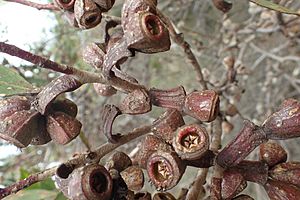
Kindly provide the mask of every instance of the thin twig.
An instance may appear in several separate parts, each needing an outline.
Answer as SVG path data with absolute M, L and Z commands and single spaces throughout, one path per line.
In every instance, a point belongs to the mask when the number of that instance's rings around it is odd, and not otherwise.
M 213 138 L 211 139 L 212 141 L 210 145 L 210 150 L 211 150 L 216 153 L 218 152 L 221 147 L 222 135 L 222 121 L 221 117 L 217 117 L 212 123 L 212 132 L 211 136 Z M 220 178 L 222 178 L 223 174 L 223 168 L 216 164 L 214 166 L 213 173 L 213 177 Z
M 158 10 L 158 13 L 162 20 L 166 25 L 169 31 L 172 38 L 176 44 L 177 44 L 182 48 L 183 48 L 185 54 L 187 58 L 193 67 L 195 72 L 196 72 L 197 81 L 199 82 L 201 86 L 204 90 L 208 89 L 206 81 L 205 82 L 203 74 L 201 68 L 201 67 L 194 54 L 188 42 L 184 40 L 183 34 L 181 33 L 177 33 L 171 20 Z
M 192 185 L 189 189 L 189 190 L 186 196 L 186 199 L 191 200 L 196 200 L 200 199 L 205 195 L 205 191 L 203 185 L 205 184 L 207 175 L 208 173 L 208 168 L 204 168 L 199 170 L 197 176 Z
M 133 140 L 150 132 L 151 130 L 151 126 L 142 126 L 144 127 L 137 128 L 135 129 L 131 132 L 121 138 L 120 139 L 116 144 L 107 143 L 101 146 L 93 152 L 86 153 L 80 154 L 74 158 L 69 160 L 64 163 L 65 166 L 72 166 L 73 169 L 75 169 L 82 166 L 87 163 L 98 161 L 104 156 L 108 153 L 114 150 L 120 146 L 125 144 Z M 41 172 L 34 174 L 30 175 L 29 177 L 0 190 L 0 199 L 1 199 L 9 195 L 17 192 L 21 190 L 30 186 L 35 183 L 40 182 L 54 175 L 55 175 L 56 171 L 58 167 L 52 167 L 54 168 L 47 169 Z M 94 155 L 92 159 L 91 159 L 90 155 L 92 154 Z
M 44 4 L 36 3 L 31 1 L 23 0 L 6 0 L 4 1 L 18 3 L 24 5 L 35 8 L 39 10 L 45 10 L 56 11 L 61 10 L 53 3 Z
M 45 180 L 50 177 L 54 175 L 56 171 L 56 167 L 55 167 L 48 169 L 38 173 L 33 174 L 28 177 L 27 178 L 13 184 L 3 189 L 0 189 L 0 199 L 1 199 L 11 194 L 15 193 L 28 187 L 34 184 Z
M 127 92 L 131 92 L 136 89 L 145 88 L 144 86 L 126 81 L 114 76 L 110 79 L 107 80 L 102 74 L 97 74 L 82 70 L 69 66 L 60 64 L 43 57 L 36 55 L 12 45 L 8 44 L 4 42 L 0 42 L 0 52 L 8 54 L 12 56 L 15 56 L 32 63 L 42 68 L 48 69 L 66 74 L 75 76 L 82 84 L 89 83 L 97 83 L 108 84 L 113 86 L 123 91 Z

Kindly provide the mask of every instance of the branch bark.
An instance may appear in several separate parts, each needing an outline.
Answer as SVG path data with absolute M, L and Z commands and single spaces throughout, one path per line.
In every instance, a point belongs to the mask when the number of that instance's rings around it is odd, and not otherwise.
M 82 70 L 69 66 L 60 64 L 43 57 L 36 55 L 12 45 L 8 44 L 4 42 L 0 42 L 0 52 L 8 54 L 12 56 L 15 56 L 32 63 L 42 68 L 48 69 L 65 74 L 75 76 L 82 84 L 89 83 L 99 83 L 111 85 L 123 91 L 127 92 L 131 92 L 137 89 L 144 88 L 144 86 L 137 84 L 129 82 L 118 77 L 113 76 L 112 78 L 107 80 L 102 74 L 97 74 Z
M 87 163 L 99 161 L 104 156 L 108 153 L 114 150 L 120 146 L 125 144 L 139 137 L 151 132 L 151 126 L 142 126 L 144 127 L 137 128 L 132 131 L 118 140 L 118 143 L 115 144 L 107 143 L 101 146 L 93 152 L 85 153 L 79 155 L 74 158 L 69 160 L 64 163 L 64 166 L 72 166 L 73 169 L 80 167 Z M 22 180 L 7 187 L 2 189 L 0 187 L 0 199 L 1 199 L 28 187 L 38 182 L 40 182 L 54 175 L 59 167 L 52 167 L 54 168 L 47 169 L 41 172 L 31 175 L 25 179 Z M 91 158 L 91 154 L 95 155 Z
M 208 89 L 206 81 L 205 82 L 203 74 L 201 68 L 201 67 L 197 59 L 190 46 L 188 42 L 184 40 L 184 37 L 182 33 L 177 33 L 173 24 L 171 20 L 160 11 L 158 9 L 158 14 L 167 27 L 171 36 L 171 37 L 175 43 L 181 47 L 184 51 L 186 57 L 193 67 L 193 68 L 196 73 L 196 77 L 201 86 L 204 90 Z
M 53 3 L 45 4 L 41 4 L 25 0 L 6 0 L 4 1 L 18 3 L 24 5 L 35 8 L 39 10 L 45 10 L 56 11 L 61 10 Z

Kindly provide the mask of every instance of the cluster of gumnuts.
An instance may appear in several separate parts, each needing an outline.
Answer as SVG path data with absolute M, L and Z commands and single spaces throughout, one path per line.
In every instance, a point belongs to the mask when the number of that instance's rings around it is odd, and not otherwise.
M 164 192 L 176 186 L 185 172 L 187 166 L 206 168 L 217 165 L 221 166 L 224 170 L 222 178 L 213 176 L 211 183 L 211 191 L 209 199 L 253 199 L 247 195 L 239 194 L 247 187 L 247 181 L 258 183 L 264 187 L 271 199 L 297 199 L 300 195 L 300 164 L 296 162 L 286 162 L 287 154 L 281 146 L 267 140 L 279 140 L 300 137 L 300 103 L 292 99 L 284 101 L 279 110 L 268 117 L 262 126 L 257 126 L 249 121 L 245 121 L 244 126 L 235 139 L 228 144 L 221 152 L 210 151 L 210 136 L 202 123 L 213 121 L 220 114 L 219 110 L 220 104 L 218 93 L 212 90 L 196 91 L 187 94 L 182 86 L 167 90 L 153 88 L 149 89 L 141 86 L 128 92 L 126 96 L 119 105 L 105 105 L 102 115 L 101 123 L 103 132 L 111 143 L 117 143 L 123 135 L 113 134 L 112 127 L 117 116 L 124 114 L 137 115 L 149 112 L 153 105 L 167 109 L 164 113 L 152 123 L 151 133 L 142 140 L 138 153 L 131 158 L 123 152 L 114 152 L 103 167 L 99 162 L 87 164 L 70 172 L 62 167 L 58 168 L 55 178 L 57 184 L 66 197 L 71 199 L 90 200 L 101 199 L 105 200 L 114 199 L 138 199 L 142 200 L 175 199 L 170 193 Z M 30 144 L 37 145 L 45 144 L 53 140 L 60 144 L 66 144 L 78 136 L 82 124 L 76 119 L 77 107 L 72 101 L 59 97 L 60 94 L 77 89 L 81 86 L 80 82 L 70 75 L 65 75 L 54 80 L 42 89 L 38 94 L 31 96 L 16 96 L 0 99 L 0 137 L 22 148 Z M 165 51 L 170 48 L 170 42 L 169 33 L 156 9 L 157 1 L 153 0 L 125 0 L 122 11 L 121 22 L 108 22 L 105 27 L 105 42 L 91 44 L 84 50 L 83 59 L 109 80 L 117 77 L 129 83 L 138 85 L 138 81 L 121 70 L 121 66 L 128 57 L 134 56 L 135 52 L 154 53 Z M 71 20 L 74 26 L 85 29 L 92 28 L 101 22 L 102 14 L 112 8 L 114 1 L 110 0 L 56 0 L 57 4 Z M 108 84 L 95 83 L 94 86 L 98 94 L 105 96 L 112 96 L 119 90 L 125 90 Z M 152 196 L 146 192 L 141 192 L 145 182 L 143 174 L 146 170 L 150 182 L 158 190 L 163 191 Z M 260 144 L 260 161 L 244 160 L 248 155 Z M 201 122 L 192 124 L 185 124 L 184 115 L 190 116 Z

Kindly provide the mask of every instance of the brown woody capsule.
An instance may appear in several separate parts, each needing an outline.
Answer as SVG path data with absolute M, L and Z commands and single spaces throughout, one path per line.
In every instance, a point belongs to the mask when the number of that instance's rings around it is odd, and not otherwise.
M 59 144 L 66 144 L 70 142 L 80 134 L 80 132 L 82 124 L 76 119 L 62 112 L 54 112 L 53 114 L 49 114 L 47 117 L 46 126 L 48 132 L 53 140 L 54 141 Z
M 279 200 L 298 200 L 300 196 L 300 190 L 296 186 L 289 184 L 284 183 L 279 181 L 269 180 L 268 181 L 264 186 L 265 189 L 270 199 Z
M 217 163 L 224 168 L 236 165 L 246 158 L 246 156 L 250 154 L 256 147 L 263 143 L 267 141 L 267 139 L 264 131 L 259 127 L 255 125 L 251 122 L 247 120 L 244 121 L 244 126 L 235 139 L 230 142 L 218 155 L 216 159 Z
M 113 134 L 112 129 L 114 121 L 118 115 L 119 116 L 121 113 L 119 109 L 119 108 L 113 105 L 105 105 L 101 114 L 102 114 L 101 119 L 101 123 L 100 123 L 102 126 L 101 134 L 103 133 L 111 143 L 117 143 L 118 139 L 120 139 L 121 135 L 119 134 Z
M 164 141 L 157 137 L 152 135 L 147 135 L 143 141 L 142 142 L 141 148 L 138 152 L 136 156 L 136 163 L 141 167 L 145 169 L 147 168 L 147 161 L 149 157 L 150 157 L 152 153 L 158 150 L 167 151 L 172 151 L 172 150 L 171 146 L 165 143 Z
M 151 104 L 149 96 L 145 90 L 143 89 L 137 89 L 139 90 L 135 90 L 127 95 L 125 99 L 124 99 L 119 107 L 122 113 L 130 114 L 132 115 L 143 114 L 149 112 L 151 109 Z
M 105 43 L 92 43 L 88 45 L 87 45 L 83 51 L 82 54 L 84 62 L 92 66 L 96 69 L 101 69 L 104 61 L 104 57 L 106 53 L 106 47 Z
M 185 170 L 186 166 L 184 165 L 176 154 L 176 153 L 169 151 L 155 151 L 149 158 L 147 162 L 147 172 L 150 180 L 157 190 L 167 190 L 172 188 L 177 185 L 177 184 L 181 178 Z
M 74 6 L 75 0 L 56 0 L 54 1 L 61 9 L 66 10 L 73 10 Z
M 163 193 L 157 193 L 153 196 L 153 200 L 176 200 L 176 199 L 171 193 L 165 192 Z
M 127 48 L 127 44 L 125 38 L 121 38 L 111 46 L 109 45 L 111 44 L 110 42 L 107 49 L 107 53 L 104 57 L 103 70 L 103 75 L 107 78 L 113 77 L 112 76 L 112 69 L 117 66 L 118 66 L 127 60 L 127 58 L 132 56 L 134 55 L 134 51 L 130 50 Z M 122 88 L 118 88 L 122 91 L 123 91 Z M 116 76 L 116 72 L 114 72 L 115 74 Z
M 80 87 L 82 85 L 77 79 L 77 78 L 71 75 L 64 75 L 62 76 L 57 78 L 53 80 L 42 89 L 41 92 L 37 95 L 34 103 L 35 109 L 43 115 L 48 114 L 51 109 L 51 103 L 61 94 L 66 92 L 73 91 Z
M 112 8 L 115 2 L 115 0 L 94 0 L 95 3 L 100 7 L 103 12 L 106 12 Z
M 1 138 L 11 143 L 20 148 L 23 148 L 29 145 L 33 137 L 39 133 L 39 130 L 38 121 L 41 116 L 38 112 L 29 110 L 22 110 L 24 111 L 20 111 L 16 112 L 8 117 L 7 117 L 2 121 L 0 123 L 0 138 Z
M 134 200 L 151 200 L 151 194 L 147 192 L 144 193 L 140 192 L 138 194 L 137 192 L 134 196 Z
M 177 129 L 185 124 L 184 120 L 181 114 L 178 110 L 174 109 L 168 109 L 168 110 L 161 115 L 160 115 L 158 119 L 155 120 L 152 124 L 152 131 L 156 136 L 161 138 L 167 142 L 171 144 L 174 136 L 174 133 Z
M 106 163 L 105 167 L 109 170 L 111 169 L 115 169 L 119 172 L 123 171 L 124 170 L 128 167 L 132 165 L 132 162 L 129 156 L 123 152 L 116 151 L 108 160 Z
M 298 187 L 300 187 L 300 162 L 286 162 L 288 163 L 283 163 L 276 165 L 273 169 L 269 171 L 269 175 L 272 179 L 277 180 L 281 182 L 284 182 L 295 185 Z
M 78 113 L 78 109 L 76 104 L 72 101 L 68 99 L 56 99 L 55 101 L 51 103 L 50 108 L 51 109 L 54 111 L 63 112 L 67 114 L 72 117 L 76 117 L 77 113 Z
M 72 199 L 83 200 L 96 200 L 98 199 L 107 200 L 111 199 L 112 194 L 113 182 L 111 177 L 108 171 L 102 166 L 97 164 L 87 166 L 82 169 L 78 169 L 73 172 L 68 185 L 69 189 L 68 190 L 68 198 Z
M 129 190 L 138 191 L 142 189 L 144 185 L 144 176 L 143 172 L 141 168 L 137 166 L 130 166 L 121 172 L 120 174 L 122 178 L 126 184 Z
M 183 87 L 181 86 L 179 86 L 179 87 L 167 90 L 162 90 L 154 88 L 151 88 L 149 92 L 152 104 L 160 107 L 171 108 L 178 109 L 176 110 L 182 111 L 183 108 L 186 95 L 186 93 Z
M 277 164 L 285 162 L 287 159 L 287 153 L 283 148 L 283 147 L 278 144 L 274 142 L 266 142 L 268 143 L 261 144 L 260 147 L 260 159 L 268 164 L 269 168 L 271 168 Z
M 212 0 L 212 1 L 216 8 L 220 10 L 225 13 L 229 11 L 232 7 L 232 3 L 230 3 L 225 0 Z
M 253 198 L 247 195 L 241 194 L 243 195 L 236 196 L 238 197 L 233 198 L 233 200 L 255 200 Z
M 30 144 L 35 145 L 41 145 L 46 144 L 52 140 L 49 134 L 46 129 L 46 121 L 45 117 L 40 117 L 38 120 L 38 130 L 39 130 L 35 136 L 33 138 Z
M 191 160 L 195 160 L 201 158 L 206 151 L 208 150 L 209 146 L 209 137 L 207 132 L 205 128 L 200 126 L 201 125 L 194 124 L 190 124 L 192 125 L 187 125 L 179 128 L 176 132 L 172 145 L 177 154 L 182 158 L 180 159 Z
M 98 95 L 103 96 L 104 96 L 108 97 L 113 95 L 117 93 L 117 90 L 113 87 L 112 86 L 99 83 L 95 83 L 93 84 L 94 88 L 94 89 Z
M 74 9 L 75 17 L 78 23 L 79 27 L 80 28 L 84 29 L 88 29 L 92 28 L 96 26 L 101 22 L 102 16 L 101 10 L 98 7 L 92 0 L 76 0 L 75 2 Z
M 153 1 L 135 0 L 127 0 L 124 4 L 122 12 L 122 26 L 124 31 L 124 35 L 129 49 L 133 49 L 141 52 L 148 53 L 155 53 L 170 50 L 170 43 L 169 32 L 156 14 L 156 6 Z
M 217 93 L 215 91 L 211 90 L 206 90 L 204 91 L 198 92 L 193 92 L 187 95 L 186 100 L 185 98 L 184 112 L 189 115 L 201 121 L 206 122 L 210 122 L 214 120 L 217 116 L 219 111 L 219 97 Z
M 127 194 L 125 198 L 125 199 L 132 200 L 130 199 L 134 200 L 134 197 L 135 195 L 133 191 L 128 190 Z
M 216 155 L 213 151 L 209 150 L 207 150 L 199 159 L 193 160 L 183 160 L 183 161 L 187 166 L 191 166 L 199 168 L 208 168 L 215 165 L 215 159 Z
M 220 200 L 221 198 L 221 187 L 222 179 L 213 177 L 211 180 L 210 195 L 210 200 Z
M 247 187 L 247 183 L 246 181 L 240 173 L 233 170 L 228 170 L 224 171 L 222 183 L 222 199 L 231 199 L 235 196 L 241 192 Z
M 127 186 L 123 179 L 120 177 L 120 173 L 116 170 L 115 169 L 111 169 L 109 172 L 113 180 L 113 191 L 112 193 L 113 195 L 111 199 L 123 199 L 127 196 L 129 191 Z
M 23 96 L 12 96 L 12 97 L 1 99 L 0 100 L 0 121 L 4 120 L 5 118 L 10 116 L 16 112 L 19 111 L 28 110 L 30 109 L 31 99 L 31 98 Z
M 230 170 L 240 173 L 244 178 L 247 181 L 258 183 L 263 185 L 264 184 L 267 182 L 268 176 L 268 166 L 265 162 L 257 161 L 244 160 L 235 166 L 230 168 Z
M 281 105 L 279 110 L 267 118 L 263 124 L 264 129 L 267 134 L 268 139 L 272 139 L 277 140 L 293 138 L 298 137 L 300 136 L 300 104 L 297 100 L 293 99 L 287 99 Z

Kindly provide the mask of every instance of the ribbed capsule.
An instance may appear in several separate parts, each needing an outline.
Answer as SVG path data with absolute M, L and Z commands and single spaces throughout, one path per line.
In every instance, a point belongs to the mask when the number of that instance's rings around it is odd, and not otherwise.
M 13 96 L 11 97 L 0 99 L 0 121 L 4 120 L 5 118 L 10 116 L 16 112 L 19 111 L 25 110 L 29 110 L 32 99 L 33 98 L 22 96 Z
M 298 200 L 300 196 L 300 192 L 299 188 L 293 185 L 284 183 L 285 182 L 276 181 L 272 180 L 268 180 L 268 182 L 264 185 L 264 189 L 265 189 L 270 199 L 279 200 Z
M 281 105 L 278 111 L 274 113 L 267 118 L 263 124 L 264 129 L 267 134 L 268 139 L 278 140 L 299 137 L 300 135 L 300 102 L 294 99 L 286 99 Z
M 134 50 L 146 53 L 155 53 L 170 50 L 170 40 L 169 33 L 167 29 L 161 20 L 156 14 L 156 6 L 153 1 L 149 0 L 126 0 L 123 7 L 122 14 L 122 26 L 124 31 L 124 35 L 129 49 L 134 49 Z
M 115 0 L 94 0 L 94 1 L 100 8 L 103 12 L 105 12 L 111 9 L 113 6 L 115 2 Z
M 213 200 L 217 200 L 221 199 L 221 185 L 222 179 L 220 178 L 212 177 L 211 181 L 210 194 L 210 199 Z
M 129 190 L 135 191 L 139 191 L 143 188 L 144 184 L 144 176 L 143 172 L 141 168 L 137 166 L 130 166 L 121 172 L 120 174 L 122 178 L 126 184 Z
M 66 144 L 70 142 L 80 134 L 80 132 L 82 125 L 77 119 L 70 116 L 63 112 L 56 112 L 52 113 L 47 116 L 46 127 L 47 130 L 53 140 L 54 141 L 59 144 Z
M 29 145 L 34 136 L 36 136 L 39 132 L 39 125 L 38 127 L 39 118 L 42 117 L 38 112 L 30 110 L 21 110 L 23 111 L 18 111 L 7 117 L 4 120 L 0 121 L 0 138 L 1 138 L 14 145 L 20 148 L 23 148 Z
M 248 160 L 244 160 L 235 166 L 229 169 L 237 172 L 241 174 L 246 181 L 254 182 L 263 185 L 267 182 L 268 176 L 268 166 L 265 162 Z M 256 171 L 255 172 L 255 173 L 252 172 Z
M 104 57 L 106 53 L 106 44 L 104 43 L 89 43 L 84 49 L 82 53 L 83 59 L 86 63 L 92 66 L 96 69 L 102 69 L 104 60 Z
M 79 28 L 85 29 L 89 29 L 94 27 L 98 25 L 101 21 L 102 17 L 102 13 L 98 6 L 91 0 L 76 0 L 75 2 L 74 9 L 75 17 L 78 23 Z
M 277 143 L 273 142 L 266 142 L 268 143 L 261 144 L 259 150 L 260 154 L 260 160 L 261 160 L 267 163 L 270 168 L 271 168 L 277 164 L 285 162 L 287 159 L 287 153 L 282 146 Z
M 74 170 L 73 173 L 67 178 L 62 178 L 56 175 L 56 182 L 61 190 L 67 198 L 74 200 L 99 200 L 97 199 L 107 200 L 111 199 L 112 195 L 113 182 L 112 178 L 107 170 L 102 166 L 97 164 L 93 164 Z
M 180 86 L 175 88 L 164 90 L 153 88 L 152 87 L 149 91 L 149 93 L 151 100 L 152 104 L 160 107 L 177 109 L 178 111 L 182 111 L 184 104 L 185 99 L 186 97 L 186 93 L 184 87 Z
M 236 165 L 246 158 L 256 147 L 263 143 L 267 141 L 266 135 L 264 131 L 262 129 L 251 122 L 247 120 L 244 121 L 244 126 L 240 131 L 234 140 L 231 141 L 217 156 L 216 160 L 219 165 L 225 168 L 230 167 Z
M 201 158 L 208 149 L 209 147 L 209 137 L 207 132 L 205 128 L 199 125 L 195 124 L 190 124 L 192 125 L 187 125 L 179 128 L 176 132 L 175 136 L 173 137 L 173 141 L 172 145 L 177 154 L 179 155 L 181 159 L 190 160 L 195 160 Z
M 75 0 L 56 0 L 54 1 L 61 9 L 66 10 L 73 10 L 74 8 Z
M 152 127 L 151 129 L 154 134 L 158 137 L 162 138 L 164 140 L 169 143 L 172 143 L 172 141 L 175 135 L 175 132 L 177 129 L 185 124 L 183 117 L 179 111 L 175 109 L 169 109 L 161 115 L 152 123 Z
M 33 137 L 30 144 L 35 145 L 42 145 L 46 144 L 52 140 L 49 134 L 46 129 L 46 121 L 45 117 L 39 117 L 38 122 L 38 130 L 37 134 Z
M 300 162 L 288 162 L 286 163 L 281 163 L 277 165 L 269 171 L 269 176 L 273 179 L 281 182 L 285 182 L 287 184 L 292 184 L 298 187 L 300 187 Z
M 119 107 L 122 113 L 130 114 L 132 115 L 143 114 L 149 112 L 151 109 L 152 108 L 149 96 L 146 90 L 142 89 L 137 89 L 139 90 L 135 90 L 127 95 Z
M 117 151 L 116 150 L 107 161 L 105 165 L 105 166 L 108 170 L 112 169 L 116 169 L 119 173 L 120 172 L 124 170 L 133 164 L 129 156 L 123 152 Z
M 147 168 L 147 161 L 152 154 L 153 153 L 156 151 L 160 150 L 163 151 L 172 151 L 172 147 L 164 142 L 164 141 L 157 137 L 152 135 L 147 135 L 144 139 L 141 144 L 141 148 L 140 149 L 135 157 L 134 162 L 138 164 L 141 167 L 145 169 Z
M 188 94 L 185 100 L 184 111 L 187 114 L 203 122 L 210 122 L 214 120 L 217 116 L 219 111 L 219 102 L 220 102 L 218 94 L 215 91 L 211 90 L 206 90 L 202 91 L 198 91 Z
M 150 180 L 155 187 L 159 190 L 167 190 L 172 188 L 177 185 L 177 184 L 181 178 L 184 172 L 186 167 L 181 161 L 175 152 L 167 151 L 156 151 L 148 158 L 147 165 L 147 172 Z
M 233 170 L 225 170 L 223 176 L 221 194 L 222 192 L 222 199 L 231 199 L 235 196 L 241 192 L 247 187 L 247 183 L 246 181 L 240 173 Z
M 57 99 L 53 101 L 50 105 L 50 109 L 53 111 L 63 112 L 69 115 L 70 116 L 75 118 L 77 116 L 78 110 L 77 105 L 72 101 L 68 99 L 64 98 L 65 99 Z

